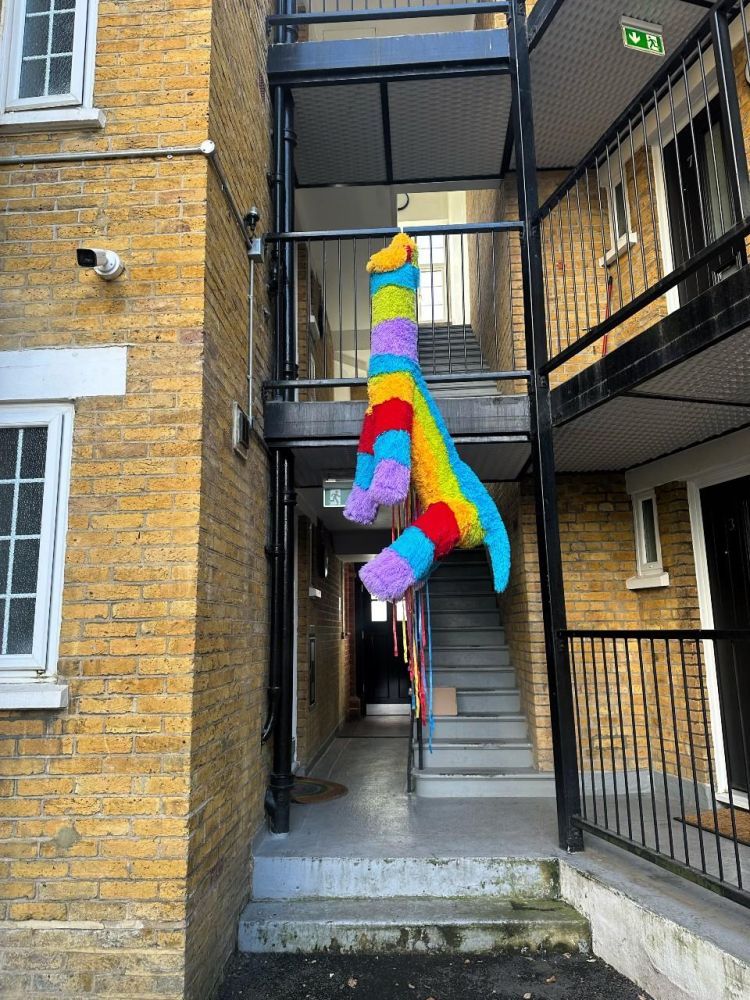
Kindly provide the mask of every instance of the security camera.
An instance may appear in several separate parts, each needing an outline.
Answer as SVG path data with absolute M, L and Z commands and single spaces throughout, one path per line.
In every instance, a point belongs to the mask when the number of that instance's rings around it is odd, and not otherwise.
M 109 250 L 93 248 L 78 248 L 77 253 L 77 262 L 80 267 L 93 269 L 96 274 L 106 280 L 113 280 L 122 274 L 125 268 L 118 254 Z

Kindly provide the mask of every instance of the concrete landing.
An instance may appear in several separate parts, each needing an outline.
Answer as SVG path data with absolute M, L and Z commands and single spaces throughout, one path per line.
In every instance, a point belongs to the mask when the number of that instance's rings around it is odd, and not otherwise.
M 590 945 L 589 923 L 571 907 L 557 901 L 531 901 L 517 902 L 484 898 L 442 899 L 395 897 L 390 899 L 326 899 L 260 902 L 254 901 L 247 906 L 240 921 L 238 942 L 240 951 L 281 953 L 346 952 L 366 953 L 425 952 L 474 954 L 518 951 L 522 949 L 532 951 L 588 952 Z

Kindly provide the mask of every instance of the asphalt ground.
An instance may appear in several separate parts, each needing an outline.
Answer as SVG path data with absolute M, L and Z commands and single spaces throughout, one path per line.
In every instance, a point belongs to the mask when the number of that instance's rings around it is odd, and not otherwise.
M 219 1000 L 330 1000 L 335 997 L 353 1000 L 517 1000 L 652 1000 L 649 996 L 600 960 L 580 955 L 439 956 L 421 955 L 236 955 L 230 966 L 219 994 Z

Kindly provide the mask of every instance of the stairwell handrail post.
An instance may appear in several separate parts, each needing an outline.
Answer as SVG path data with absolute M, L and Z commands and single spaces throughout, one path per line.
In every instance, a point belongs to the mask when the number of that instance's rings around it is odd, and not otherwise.
M 525 224 L 521 237 L 524 317 L 527 361 L 531 374 L 529 384 L 533 469 L 536 498 L 536 521 L 542 607 L 547 665 L 556 788 L 559 842 L 562 848 L 571 852 L 583 849 L 582 832 L 573 820 L 580 812 L 580 794 L 572 686 L 567 646 L 562 634 L 566 626 L 566 615 L 557 505 L 556 479 L 549 378 L 539 371 L 547 359 L 547 341 L 534 126 L 526 8 L 525 0 L 511 0 L 509 20 L 512 90 L 512 117 L 515 140 L 516 172 L 520 221 Z

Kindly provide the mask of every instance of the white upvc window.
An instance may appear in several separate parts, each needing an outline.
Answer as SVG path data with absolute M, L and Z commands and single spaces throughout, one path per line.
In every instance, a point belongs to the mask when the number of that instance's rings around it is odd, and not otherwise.
M 612 177 L 610 183 L 610 175 L 606 174 L 604 180 L 604 191 L 608 214 L 610 246 L 603 258 L 599 258 L 599 265 L 608 267 L 615 263 L 617 259 L 628 251 L 631 246 L 637 244 L 638 239 L 637 234 L 631 229 L 631 217 L 627 182 L 622 180 L 616 180 Z
M 656 495 L 653 489 L 632 495 L 636 552 L 636 575 L 627 580 L 626 584 L 628 588 L 633 590 L 669 586 L 669 575 L 663 569 Z
M 2 109 L 0 124 L 25 129 L 57 126 L 68 127 L 102 126 L 104 120 L 100 112 L 93 108 L 93 86 L 97 0 L 6 0 L 2 28 L 2 58 L 1 63 Z
M 71 404 L 41 404 L 0 406 L 0 681 L 18 681 L 53 677 L 56 671 L 60 624 L 64 550 L 71 455 L 73 408 Z

